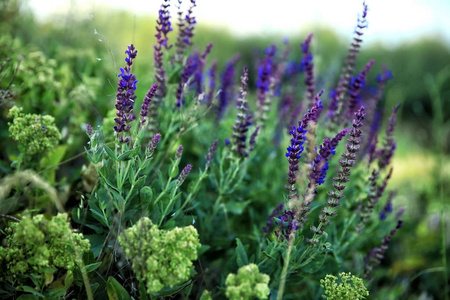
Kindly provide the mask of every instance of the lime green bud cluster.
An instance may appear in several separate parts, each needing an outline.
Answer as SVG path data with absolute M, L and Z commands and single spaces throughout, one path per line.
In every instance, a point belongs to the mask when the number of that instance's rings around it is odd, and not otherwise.
M 192 261 L 197 259 L 197 249 L 201 246 L 197 231 L 193 226 L 189 226 L 181 228 L 177 227 L 170 231 L 160 230 L 149 218 L 145 217 L 138 221 L 135 225 L 130 228 L 126 229 L 124 233 L 119 236 L 119 241 L 124 251 L 127 258 L 132 260 L 132 268 L 136 275 L 137 279 L 146 283 L 147 293 L 156 293 L 166 286 L 173 287 L 189 279 L 193 266 Z
M 54 124 L 54 118 L 48 115 L 26 114 L 22 113 L 22 109 L 15 106 L 9 110 L 8 118 L 13 118 L 12 122 L 8 123 L 9 127 L 10 136 L 18 142 L 18 146 L 21 153 L 28 155 L 42 154 L 56 146 L 61 138 L 61 135 L 58 129 Z
M 245 299 L 267 299 L 270 292 L 268 285 L 270 278 L 268 275 L 259 272 L 258 266 L 254 264 L 250 264 L 239 268 L 239 269 L 237 274 L 228 274 L 226 281 L 226 295 L 230 300 Z
M 55 59 L 48 59 L 43 52 L 39 51 L 28 53 L 23 61 L 19 66 L 19 73 L 26 84 L 26 87 L 31 89 L 39 87 L 48 89 L 49 90 L 54 90 L 61 87 L 61 83 L 57 81 L 56 71 L 57 63 Z
M 332 275 L 328 275 L 323 279 L 320 280 L 321 287 L 325 289 L 325 293 L 322 297 L 329 300 L 337 300 L 356 299 L 354 300 L 365 299 L 369 294 L 365 286 L 362 279 L 353 275 L 350 273 L 343 272 L 339 274 L 340 280 L 340 284 L 337 283 L 338 277 Z
M 67 213 L 55 215 L 50 221 L 42 215 L 37 215 L 33 217 L 26 216 L 18 223 L 14 223 L 6 229 L 8 235 L 6 240 L 7 244 L 5 248 L 0 246 L 0 265 L 2 270 L 0 278 L 15 282 L 23 275 L 35 274 L 44 281 L 44 270 L 53 269 L 56 271 L 56 268 L 69 270 L 73 270 L 80 256 L 76 254 L 75 250 L 80 254 L 90 251 L 90 244 L 87 239 L 83 239 L 83 235 L 78 233 L 73 233 L 69 225 Z

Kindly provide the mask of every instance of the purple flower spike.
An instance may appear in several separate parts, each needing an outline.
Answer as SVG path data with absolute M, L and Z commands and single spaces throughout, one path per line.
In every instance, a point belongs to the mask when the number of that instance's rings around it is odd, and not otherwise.
M 117 109 L 117 116 L 114 120 L 117 124 L 113 127 L 121 142 L 126 143 L 130 141 L 130 137 L 125 138 L 120 133 L 129 131 L 131 127 L 129 123 L 135 119 L 135 115 L 133 113 L 133 108 L 136 97 L 134 93 L 136 88 L 137 81 L 134 74 L 131 73 L 131 67 L 133 60 L 137 55 L 137 52 L 132 43 L 125 52 L 128 56 L 125 58 L 126 64 L 125 68 L 120 68 L 120 72 L 118 75 L 119 79 L 117 91 L 115 108 Z
M 246 95 L 248 91 L 247 80 L 248 82 L 248 69 L 245 67 L 243 71 L 243 75 L 241 77 L 241 84 L 240 95 L 238 99 L 237 108 L 237 117 L 235 123 L 232 128 L 233 129 L 232 140 L 233 140 L 232 151 L 241 157 L 248 157 L 247 146 L 247 136 L 246 134 L 251 124 L 251 117 L 248 113 Z
M 386 82 L 391 79 L 393 78 L 392 71 L 387 69 L 385 66 L 383 69 L 383 73 L 377 75 L 376 77 L 376 81 L 379 83 Z
M 356 107 L 361 104 L 361 98 L 360 94 L 362 89 L 363 89 L 365 82 L 366 75 L 370 70 L 374 62 L 373 60 L 370 60 L 356 78 L 352 78 L 350 85 L 349 95 L 350 95 L 349 103 L 348 105 L 347 116 L 351 116 L 355 111 Z
M 256 85 L 258 96 L 258 107 L 260 116 L 262 121 L 265 121 L 267 112 L 270 110 L 270 102 L 266 94 L 269 92 L 270 86 L 272 83 L 272 76 L 274 72 L 274 68 L 272 60 L 276 52 L 276 45 L 269 46 L 271 47 L 266 48 L 265 52 L 266 56 L 263 62 L 259 65 L 258 72 L 258 77 Z
M 200 58 L 198 53 L 194 53 L 193 55 L 189 56 L 186 62 L 186 64 L 181 75 L 181 79 L 178 86 L 176 93 L 176 98 L 177 100 L 176 107 L 181 107 L 185 102 L 183 99 L 183 93 L 185 86 L 188 82 L 191 76 L 193 75 L 197 68 L 199 63 Z
M 91 136 L 93 134 L 93 130 L 91 125 L 90 124 L 86 124 L 86 132 L 88 136 Z
M 252 134 L 251 133 L 249 144 L 249 152 L 252 152 L 254 150 L 256 143 L 256 139 L 261 128 L 261 125 L 258 125 Z
M 346 145 L 347 151 L 342 154 L 342 159 L 339 161 L 341 168 L 337 170 L 338 176 L 333 177 L 334 182 L 333 184 L 334 190 L 328 191 L 329 198 L 319 217 L 320 229 L 313 226 L 312 231 L 315 235 L 319 235 L 323 234 L 325 227 L 329 225 L 331 217 L 337 215 L 336 207 L 340 205 L 340 201 L 344 196 L 343 191 L 346 187 L 345 183 L 349 181 L 350 171 L 356 161 L 356 155 L 360 149 L 362 131 L 360 129 L 363 125 L 363 121 L 365 117 L 364 107 L 361 107 L 356 113 L 352 123 L 352 127 L 349 133 L 350 137 L 346 138 L 348 143 Z M 319 239 L 313 238 L 312 240 L 308 239 L 311 244 L 315 245 Z
M 141 124 L 144 124 L 146 121 L 146 117 L 148 114 L 149 105 L 152 100 L 155 96 L 157 91 L 158 84 L 156 83 L 152 85 L 152 86 L 147 93 L 145 97 L 141 106 L 141 114 L 140 112 L 141 118 Z
M 386 189 L 387 183 L 391 177 L 393 169 L 391 167 L 390 171 L 384 179 L 382 183 L 378 185 L 377 181 L 379 177 L 380 172 L 375 169 L 372 171 L 372 175 L 369 177 L 370 187 L 370 192 L 367 197 L 366 201 L 364 202 L 360 212 L 361 216 L 361 223 L 357 226 L 357 231 L 360 232 L 362 231 L 364 224 L 368 222 L 375 207 L 381 197 Z M 388 197 L 392 198 L 393 194 Z M 382 216 L 380 214 L 380 219 Z M 390 201 L 388 198 L 388 202 Z
M 310 51 L 310 45 L 313 35 L 314 34 L 310 34 L 301 45 L 303 56 L 301 63 L 302 70 L 305 72 L 306 97 L 312 104 L 314 99 L 315 85 L 314 71 L 313 56 Z
M 204 68 L 207 55 L 210 53 L 213 45 L 212 43 L 211 43 L 207 45 L 205 50 L 202 55 L 198 58 L 198 60 L 195 71 L 194 70 L 193 79 L 191 85 L 194 85 L 196 89 L 196 94 L 199 95 L 203 93 L 204 91 Z
M 299 160 L 303 151 L 303 144 L 305 140 L 306 129 L 310 121 L 316 121 L 318 112 L 321 108 L 321 103 L 319 99 L 314 106 L 306 112 L 302 120 L 298 122 L 298 127 L 293 126 L 291 132 L 290 130 L 291 138 L 290 145 L 287 149 L 286 156 L 288 159 L 289 165 L 287 182 L 289 183 L 284 187 L 289 191 L 288 200 L 298 196 L 296 185 L 295 187 L 299 168 Z M 317 99 L 321 94 L 320 92 L 316 98 Z
M 218 140 L 215 140 L 210 147 L 208 153 L 206 157 L 206 167 L 208 168 L 212 162 L 213 156 L 217 148 L 218 142 Z
M 372 272 L 375 267 L 381 263 L 381 261 L 384 257 L 384 255 L 387 250 L 389 246 L 390 241 L 397 231 L 397 230 L 401 228 L 403 224 L 403 220 L 399 219 L 395 228 L 390 231 L 390 233 L 383 238 L 379 247 L 374 248 L 368 252 L 364 259 L 364 278 L 369 280 Z
M 158 128 L 158 108 L 161 101 L 167 93 L 166 80 L 166 71 L 164 67 L 163 58 L 164 55 L 163 48 L 169 49 L 173 46 L 168 44 L 168 33 L 173 30 L 170 20 L 169 4 L 170 0 L 164 0 L 159 11 L 159 16 L 156 28 L 157 33 L 155 35 L 157 42 L 154 46 L 154 63 L 155 79 L 158 84 L 158 88 L 156 93 L 156 97 L 150 103 L 149 109 L 150 113 L 148 125 L 149 131 L 155 133 Z
M 150 142 L 150 143 L 147 150 L 146 156 L 149 157 L 152 155 L 156 148 L 159 143 L 161 136 L 162 135 L 158 133 L 156 134 L 155 134 Z
M 175 159 L 178 160 L 180 160 L 182 156 L 183 148 L 183 147 L 184 146 L 180 145 L 177 150 L 175 155 Z
M 328 162 L 331 157 L 331 155 L 335 155 L 335 150 L 339 143 L 347 133 L 347 129 L 345 128 L 340 132 L 335 135 L 332 139 L 325 138 L 323 142 L 319 147 L 319 154 L 312 163 L 312 168 L 309 177 L 309 188 L 323 184 L 325 180 L 327 169 L 328 171 Z M 314 188 L 315 193 L 316 188 Z
M 393 192 L 390 192 L 385 205 L 382 211 L 380 212 L 379 216 L 380 220 L 385 220 L 388 214 L 392 213 L 393 210 L 392 203 L 393 196 L 397 193 Z
M 178 17 L 178 35 L 176 44 L 177 52 L 175 57 L 175 61 L 180 64 L 183 62 L 185 49 L 192 44 L 192 40 L 194 33 L 193 33 L 196 22 L 196 18 L 192 15 L 193 13 L 193 8 L 197 6 L 195 0 L 190 0 L 190 6 L 186 15 L 183 18 L 183 13 L 181 9 L 181 0 L 178 0 L 178 13 L 177 11 Z
M 395 127 L 396 119 L 396 115 L 400 106 L 401 105 L 396 105 L 393 110 L 391 115 L 388 121 L 388 124 L 386 130 L 386 135 L 384 138 L 384 142 L 383 147 L 380 152 L 380 156 L 378 160 L 378 165 L 380 169 L 385 169 L 390 163 L 392 157 L 396 148 L 396 143 L 393 136 Z
M 188 164 L 181 172 L 178 178 L 177 183 L 178 186 L 181 186 L 189 174 L 192 168 L 192 165 L 190 164 Z
M 275 207 L 270 216 L 269 216 L 265 226 L 263 227 L 263 231 L 266 235 L 267 234 L 269 233 L 271 228 L 273 225 L 273 219 L 279 215 L 282 210 L 284 206 L 284 204 L 282 201 L 280 204 Z
M 299 229 L 298 223 L 295 219 L 295 215 L 293 211 L 289 210 L 284 210 L 283 214 L 279 217 L 278 218 L 277 222 L 279 223 L 279 227 L 278 228 L 275 232 L 275 234 L 280 241 L 286 240 L 290 240 L 290 236 L 292 232 L 293 229 L 295 231 Z
M 156 36 L 158 40 L 158 44 L 165 47 L 167 49 L 168 49 L 172 46 L 168 44 L 168 36 L 167 36 L 169 32 L 173 31 L 172 25 L 170 21 L 170 14 L 169 10 L 170 4 L 169 5 L 170 0 L 162 0 L 164 1 L 160 8 L 159 13 L 159 17 L 157 21 L 157 25 L 158 25 L 156 28 L 157 32 Z
M 356 59 L 358 55 L 361 45 L 362 41 L 363 30 L 367 27 L 367 21 L 366 19 L 368 7 L 364 1 L 362 15 L 358 17 L 357 25 L 354 34 L 353 40 L 351 43 L 343 69 L 341 73 L 340 78 L 336 92 L 335 96 L 333 98 L 333 106 L 329 106 L 329 115 L 332 116 L 332 120 L 335 124 L 339 124 L 342 120 L 340 120 L 344 98 L 347 93 L 349 85 L 349 80 L 354 71 L 354 68 L 356 64 Z
M 207 95 L 206 93 L 206 98 L 205 100 L 208 107 L 212 105 L 212 100 L 213 102 L 216 86 L 217 66 L 217 61 L 214 61 L 211 66 L 207 74 L 209 78 L 209 87 Z
M 220 93 L 218 97 L 217 121 L 222 119 L 229 104 L 232 100 L 233 94 L 234 79 L 235 71 L 235 66 L 240 56 L 236 55 L 232 59 L 227 62 L 224 72 L 221 75 L 221 80 Z
M 154 53 L 155 77 L 159 85 L 157 95 L 159 99 L 163 98 L 166 93 L 166 83 L 165 85 L 166 78 L 166 74 L 165 70 L 163 66 L 163 57 L 164 53 L 162 51 L 163 47 L 167 49 L 171 48 L 171 45 L 168 44 L 168 33 L 173 30 L 171 25 L 169 7 L 170 7 L 169 0 L 164 0 L 159 11 L 159 17 L 157 21 L 156 32 L 155 36 L 157 40 L 157 44 L 154 46 Z

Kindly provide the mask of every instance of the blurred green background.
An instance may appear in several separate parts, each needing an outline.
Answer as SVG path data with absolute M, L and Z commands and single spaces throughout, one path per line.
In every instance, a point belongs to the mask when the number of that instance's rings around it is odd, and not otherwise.
M 432 36 L 409 40 L 391 45 L 380 43 L 363 44 L 356 69 L 360 70 L 370 58 L 377 62 L 368 78 L 371 82 L 384 64 L 393 72 L 393 80 L 386 86 L 384 98 L 387 116 L 394 105 L 401 103 L 396 131 L 397 149 L 394 159 L 394 173 L 389 188 L 398 190 L 395 207 L 406 207 L 404 228 L 394 237 L 383 264 L 391 267 L 386 280 L 402 289 L 413 298 L 430 299 L 443 293 L 443 256 L 450 247 L 450 216 L 447 212 L 450 187 L 450 46 L 444 39 Z M 69 146 L 65 158 L 69 158 L 83 151 L 83 145 L 87 140 L 83 132 L 86 123 L 98 124 L 114 106 L 116 77 L 126 45 L 133 41 L 139 52 L 139 62 L 134 70 L 141 87 L 150 86 L 153 82 L 153 51 L 156 16 L 133 15 L 129 12 L 106 8 L 89 17 L 68 13 L 52 16 L 48 21 L 38 21 L 25 2 L 0 0 L 0 56 L 2 64 L 12 66 L 9 70 L 37 70 L 44 80 L 27 87 L 28 77 L 20 72 L 9 72 L 3 66 L 0 89 L 16 91 L 9 102 L 2 103 L 0 130 L 3 149 L 8 149 L 6 107 L 16 103 L 30 112 L 53 114 L 59 127 L 63 129 L 63 139 Z M 239 64 L 248 66 L 252 73 L 250 79 L 254 87 L 256 64 L 254 52 L 261 53 L 265 47 L 274 44 L 282 46 L 284 37 L 273 32 L 267 35 L 235 36 L 231 31 L 203 24 L 200 19 L 195 31 L 194 47 L 202 51 L 208 43 L 213 42 L 214 46 L 207 62 L 208 67 L 215 58 L 220 70 L 235 53 L 240 53 Z M 301 52 L 300 44 L 310 31 L 314 33 L 312 51 L 315 55 L 315 72 L 323 79 L 316 84 L 329 91 L 340 71 L 352 34 L 342 35 L 325 26 L 305 30 L 288 36 L 293 52 Z M 56 100 L 52 107 L 35 100 L 43 95 Z M 41 57 L 40 63 L 30 65 L 29 60 Z M 146 88 L 137 91 L 140 100 Z M 1 160 L 7 159 L 3 150 Z M 64 135 L 64 128 L 70 133 Z

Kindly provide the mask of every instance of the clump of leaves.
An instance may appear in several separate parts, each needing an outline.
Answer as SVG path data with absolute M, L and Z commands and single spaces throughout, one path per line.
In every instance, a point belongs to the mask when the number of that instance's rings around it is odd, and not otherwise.
M 177 227 L 171 230 L 160 230 L 149 218 L 143 217 L 135 225 L 125 230 L 125 232 L 119 236 L 119 241 L 124 251 L 127 258 L 131 259 L 132 263 L 132 268 L 135 273 L 138 280 L 146 283 L 147 293 L 154 293 L 158 292 L 167 286 L 173 287 L 182 283 L 190 278 L 193 267 L 192 261 L 197 259 L 197 249 L 201 246 L 197 231 L 193 226 L 189 226 L 181 228 Z
M 327 274 L 325 278 L 320 280 L 321 287 L 325 289 L 325 293 L 322 297 L 329 300 L 361 299 L 365 299 L 369 294 L 369 293 L 364 285 L 363 280 L 349 273 L 343 272 L 339 274 L 339 278 L 335 276 Z
M 266 299 L 270 292 L 268 285 L 270 278 L 268 275 L 259 272 L 258 266 L 254 264 L 250 264 L 239 268 L 239 269 L 237 274 L 228 274 L 226 281 L 226 295 L 230 300 L 241 299 Z

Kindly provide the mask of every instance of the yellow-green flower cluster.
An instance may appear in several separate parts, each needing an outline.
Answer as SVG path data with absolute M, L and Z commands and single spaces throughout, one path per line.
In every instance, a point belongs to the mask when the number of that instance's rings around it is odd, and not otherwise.
M 41 154 L 55 147 L 61 138 L 61 135 L 58 129 L 54 124 L 54 118 L 48 115 L 26 114 L 22 113 L 22 109 L 15 106 L 9 110 L 8 117 L 14 119 L 9 124 L 8 122 L 10 135 L 13 139 L 17 141 L 20 152 L 27 155 Z
M 193 226 L 189 226 L 181 228 L 177 227 L 170 231 L 160 230 L 149 218 L 144 217 L 133 226 L 119 236 L 119 241 L 125 253 L 126 257 L 132 261 L 132 268 L 136 275 L 137 279 L 146 283 L 147 293 L 155 293 L 167 286 L 172 287 L 182 283 L 190 278 L 193 265 L 192 261 L 197 259 L 197 249 L 201 246 L 197 231 Z
M 226 281 L 226 295 L 230 300 L 247 299 L 267 299 L 270 292 L 268 285 L 270 278 L 268 275 L 259 272 L 258 266 L 254 264 L 250 264 L 239 268 L 239 269 L 237 274 L 228 274 Z
M 23 61 L 19 66 L 19 73 L 27 88 L 32 89 L 47 89 L 52 91 L 61 87 L 61 83 L 57 81 L 57 76 L 55 71 L 57 67 L 57 63 L 55 59 L 48 59 L 43 52 L 39 51 L 28 53 Z
M 79 255 L 90 250 L 90 244 L 87 239 L 83 239 L 83 235 L 78 233 L 73 233 L 69 225 L 67 213 L 55 215 L 50 221 L 42 215 L 38 215 L 31 217 L 26 215 L 19 223 L 14 223 L 6 229 L 8 234 L 6 247 L 0 247 L 0 266 L 3 271 L 0 278 L 6 279 L 13 282 L 22 275 L 38 274 L 43 280 L 44 273 L 44 269 L 60 269 L 73 270 L 79 258 L 76 252 L 77 251 Z
M 337 283 L 338 277 L 332 275 L 328 275 L 323 279 L 320 280 L 321 287 L 325 289 L 325 294 L 321 296 L 328 300 L 337 300 L 356 299 L 354 300 L 365 299 L 369 294 L 365 286 L 362 279 L 353 275 L 350 273 L 343 272 L 339 274 L 340 280 L 339 284 Z

